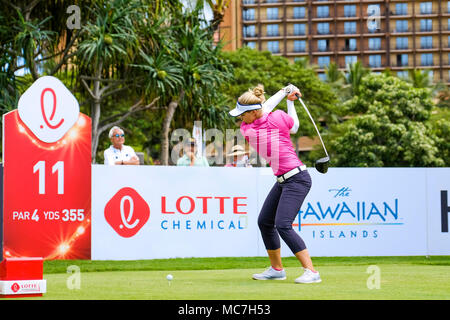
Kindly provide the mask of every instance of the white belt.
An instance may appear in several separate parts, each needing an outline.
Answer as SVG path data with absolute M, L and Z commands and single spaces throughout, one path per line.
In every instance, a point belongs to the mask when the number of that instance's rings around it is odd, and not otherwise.
M 284 174 L 277 177 L 277 181 L 280 183 L 282 183 L 289 178 L 293 176 L 301 171 L 307 170 L 306 169 L 306 165 L 302 165 L 302 166 L 297 167 L 289 171 Z

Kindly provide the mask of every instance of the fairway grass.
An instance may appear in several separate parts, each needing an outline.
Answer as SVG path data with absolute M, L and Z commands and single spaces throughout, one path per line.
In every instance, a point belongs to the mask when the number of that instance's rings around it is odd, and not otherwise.
M 294 279 L 302 274 L 298 262 L 291 258 L 283 259 L 288 278 L 283 281 L 256 281 L 251 279 L 252 274 L 263 271 L 267 264 L 267 258 L 256 257 L 254 258 L 204 258 L 128 261 L 46 261 L 44 267 L 44 277 L 47 281 L 47 293 L 42 297 L 33 299 L 65 300 L 69 299 L 98 300 L 114 300 L 118 299 L 133 300 L 300 300 L 319 299 L 323 300 L 372 299 L 396 300 L 421 299 L 450 299 L 450 257 L 433 257 L 429 259 L 422 257 L 392 257 L 314 258 L 314 262 L 322 277 L 322 283 L 312 284 L 295 284 Z M 372 265 L 378 266 L 380 273 L 380 289 L 369 289 L 367 285 L 372 275 L 367 268 Z M 80 288 L 68 289 L 74 284 L 72 274 L 66 272 L 68 265 L 77 265 L 80 269 Z M 169 283 L 166 279 L 167 274 L 173 274 L 173 280 Z

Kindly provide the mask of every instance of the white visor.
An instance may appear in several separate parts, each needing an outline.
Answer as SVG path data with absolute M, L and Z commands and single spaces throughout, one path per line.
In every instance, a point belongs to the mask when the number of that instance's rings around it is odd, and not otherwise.
M 262 108 L 262 105 L 260 104 L 253 104 L 249 105 L 241 104 L 238 102 L 236 104 L 236 108 L 235 108 L 230 111 L 229 112 L 230 115 L 234 117 L 238 116 L 247 111 L 256 110 Z

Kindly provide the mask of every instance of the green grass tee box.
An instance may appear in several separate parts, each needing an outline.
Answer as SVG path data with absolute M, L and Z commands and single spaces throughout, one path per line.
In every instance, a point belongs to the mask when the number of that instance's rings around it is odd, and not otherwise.
M 32 299 L 42 299 L 57 300 L 61 299 L 106 300 L 247 300 L 356 300 L 402 300 L 433 299 L 446 300 L 450 299 L 450 256 L 434 256 L 429 258 L 423 257 L 321 257 L 313 258 L 314 267 L 321 273 L 322 282 L 315 284 L 297 284 L 293 281 L 304 272 L 295 258 L 283 258 L 287 279 L 283 281 L 260 281 L 252 280 L 252 274 L 261 272 L 268 267 L 268 259 L 264 257 L 163 259 L 134 261 L 94 261 L 72 260 L 44 261 L 44 277 L 47 281 L 47 293 L 42 297 Z M 173 275 L 173 280 L 169 282 L 165 277 L 169 274 Z M 75 268 L 79 273 L 67 272 Z M 374 274 L 373 270 L 377 270 L 378 274 Z

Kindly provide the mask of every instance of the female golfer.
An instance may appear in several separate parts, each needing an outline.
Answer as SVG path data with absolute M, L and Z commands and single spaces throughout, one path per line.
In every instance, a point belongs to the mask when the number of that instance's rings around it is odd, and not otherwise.
M 299 120 L 294 106 L 295 94 L 300 92 L 295 86 L 290 85 L 282 89 L 265 102 L 263 85 L 259 85 L 252 90 L 247 91 L 239 97 L 235 108 L 228 113 L 235 117 L 239 117 L 242 121 L 240 129 L 242 134 L 249 143 L 270 165 L 276 177 L 277 181 L 269 193 L 264 203 L 258 218 L 258 223 L 271 265 L 267 270 L 259 274 L 253 274 L 253 280 L 283 280 L 287 278 L 281 262 L 280 245 L 280 236 L 300 262 L 304 269 L 304 273 L 294 281 L 298 283 L 312 283 L 321 282 L 320 274 L 314 268 L 307 249 L 303 240 L 292 228 L 292 224 L 303 202 L 311 187 L 311 179 L 306 167 L 297 156 L 290 138 L 290 133 L 296 133 L 299 126 Z M 286 95 L 288 114 L 280 110 L 272 111 Z

